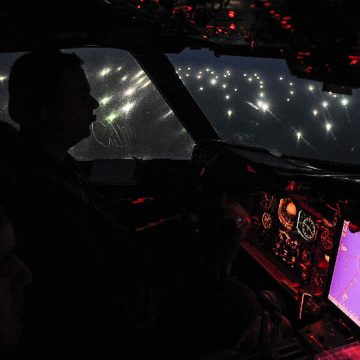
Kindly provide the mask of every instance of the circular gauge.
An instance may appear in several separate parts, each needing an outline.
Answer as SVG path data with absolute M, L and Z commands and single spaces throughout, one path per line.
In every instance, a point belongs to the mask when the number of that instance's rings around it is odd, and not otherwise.
M 265 212 L 262 216 L 262 224 L 265 230 L 270 230 L 272 227 L 273 223 L 271 215 L 269 213 Z
M 279 201 L 278 215 L 280 223 L 288 230 L 290 231 L 293 227 L 297 212 L 297 208 L 292 199 L 288 198 L 284 198 Z
M 314 221 L 309 217 L 303 220 L 301 227 L 303 236 L 308 240 L 310 240 L 314 238 L 316 229 Z
M 262 208 L 265 212 L 269 211 L 274 207 L 275 203 L 275 196 L 266 192 L 262 194 L 261 202 L 260 203 Z
M 314 221 L 311 216 L 306 214 L 302 209 L 299 213 L 297 224 L 297 228 L 298 232 L 305 240 L 309 242 L 310 241 L 315 240 L 316 228 L 315 222 Z
M 334 245 L 332 233 L 327 229 L 323 229 L 320 235 L 320 246 L 322 250 L 327 252 L 332 250 Z

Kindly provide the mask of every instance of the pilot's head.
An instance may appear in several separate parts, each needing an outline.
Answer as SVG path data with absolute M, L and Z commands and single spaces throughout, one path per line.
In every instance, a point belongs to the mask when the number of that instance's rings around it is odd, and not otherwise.
M 24 307 L 24 286 L 30 284 L 32 279 L 31 271 L 28 268 L 14 253 L 15 241 L 15 237 L 13 228 L 7 217 L 2 205 L 0 203 L 0 354 L 8 350 L 15 345 L 20 335 L 22 328 L 22 315 Z
M 93 112 L 100 104 L 91 96 L 89 84 L 82 66 L 83 62 L 76 54 L 64 53 L 58 50 L 47 50 L 27 53 L 19 58 L 12 67 L 9 78 L 9 113 L 12 119 L 20 125 L 21 131 L 36 136 L 46 135 L 49 139 L 68 149 L 90 134 L 89 127 L 96 118 Z

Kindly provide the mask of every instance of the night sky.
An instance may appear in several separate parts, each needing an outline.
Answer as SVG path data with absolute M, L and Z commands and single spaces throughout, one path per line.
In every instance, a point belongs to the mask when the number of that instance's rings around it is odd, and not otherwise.
M 189 51 L 168 55 L 180 77 L 222 139 L 233 143 L 257 146 L 288 155 L 348 163 L 360 164 L 360 107 L 359 90 L 354 90 L 352 96 L 322 92 L 322 83 L 297 78 L 291 75 L 284 60 L 223 56 L 216 58 L 209 50 Z M 73 50 L 86 61 L 84 66 L 94 95 L 100 103 L 97 120 L 92 129 L 92 135 L 71 151 L 78 159 L 111 158 L 190 158 L 194 143 L 140 67 L 127 52 L 113 49 L 92 49 Z M 19 54 L 2 54 L 0 58 L 0 120 L 10 121 L 7 114 L 7 78 L 11 65 Z

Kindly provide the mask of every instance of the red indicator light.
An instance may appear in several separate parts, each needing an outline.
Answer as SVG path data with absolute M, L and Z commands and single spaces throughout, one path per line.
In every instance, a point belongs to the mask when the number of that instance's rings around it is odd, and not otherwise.
M 290 180 L 286 188 L 287 191 L 292 191 L 296 190 L 296 185 L 295 181 L 291 180 L 291 182 Z
M 265 2 L 264 5 L 266 7 L 270 7 L 271 6 L 271 2 Z
M 283 21 L 285 20 L 281 21 L 281 24 L 286 25 L 287 23 L 287 21 Z
M 350 65 L 357 65 L 360 61 L 360 56 L 357 56 L 349 55 L 348 58 L 350 61 Z
M 228 12 L 228 17 L 230 18 L 234 18 L 236 14 L 235 11 L 231 10 L 229 11 Z
M 284 15 L 283 20 L 288 21 L 292 19 L 292 17 L 290 16 L 285 16 Z
M 146 201 L 152 201 L 156 199 L 153 197 L 144 197 L 142 198 L 138 198 L 130 202 L 135 205 L 137 204 L 141 204 L 145 202 Z
M 256 4 L 252 3 L 250 6 L 251 9 L 255 9 L 256 8 Z
M 289 24 L 285 26 L 285 29 L 292 29 L 292 25 Z
M 270 10 L 269 14 L 270 13 L 271 14 L 275 14 L 275 10 Z
M 137 5 L 137 9 L 141 9 L 141 6 L 139 5 Z
M 229 29 L 232 30 L 236 30 L 236 24 L 232 23 L 229 25 Z

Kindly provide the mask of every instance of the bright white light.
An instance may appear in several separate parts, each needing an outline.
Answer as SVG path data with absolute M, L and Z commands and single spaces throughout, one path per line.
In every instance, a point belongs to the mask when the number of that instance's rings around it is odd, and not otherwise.
M 311 85 L 309 85 L 308 88 L 309 91 L 313 92 L 314 91 L 314 87 Z
M 181 68 L 178 68 L 178 71 L 181 71 Z
M 218 79 L 218 76 L 214 77 L 217 79 Z
M 135 84 L 138 85 L 145 81 L 147 79 L 148 79 L 146 75 L 143 76 L 136 81 Z
M 206 72 L 209 72 L 211 70 L 208 68 L 206 68 Z
M 109 124 L 110 122 L 110 124 L 114 122 L 119 115 L 119 112 L 118 111 L 114 111 L 110 113 L 105 119 Z
M 141 76 L 145 75 L 144 71 L 140 70 L 134 77 L 134 79 L 135 79 Z
M 6 80 L 8 78 L 5 76 L 0 75 L 0 82 L 2 82 Z
M 117 72 L 122 70 L 122 66 L 119 66 L 116 70 Z
M 227 95 L 224 97 L 228 100 L 230 97 L 231 96 Z
M 232 110 L 228 110 L 227 113 L 229 117 L 232 115 Z
M 217 80 L 213 78 L 213 79 L 210 80 L 210 84 L 212 85 L 216 85 L 217 84 Z
M 251 82 L 252 82 L 253 79 L 252 78 L 248 78 L 248 81 Z
M 266 112 L 269 108 L 269 104 L 260 100 L 258 101 L 257 102 L 257 106 L 264 112 Z
M 327 108 L 329 104 L 327 103 L 329 102 L 323 101 L 322 104 L 323 107 L 326 108 Z
M 104 106 L 109 103 L 113 96 L 107 96 L 103 97 L 103 98 L 99 100 L 100 105 L 103 106 Z
M 291 86 L 293 86 L 293 83 L 291 82 L 288 84 Z
M 280 79 L 282 82 L 283 78 L 284 77 L 279 77 L 279 81 Z
M 342 99 L 341 100 L 341 104 L 344 106 L 348 105 L 349 102 L 348 99 L 344 98 Z
M 228 76 L 225 74 L 222 76 L 225 78 Z
M 318 110 L 314 109 L 313 111 L 313 115 L 316 116 L 318 115 Z
M 173 114 L 172 110 L 170 110 L 162 116 L 163 119 L 168 117 L 169 116 Z
M 189 74 L 187 72 L 186 77 L 189 77 Z
M 107 67 L 105 68 L 104 68 L 99 72 L 99 76 L 103 77 L 107 75 L 111 72 L 111 68 Z
M 261 86 L 263 83 L 263 81 L 260 81 Z
M 258 76 L 256 72 L 254 75 L 256 78 Z
M 288 103 L 290 100 L 290 98 L 285 99 L 287 100 Z
M 324 126 L 326 126 L 326 130 L 329 132 L 331 130 L 332 126 L 333 125 L 329 123 L 325 123 L 327 124 Z
M 141 89 L 145 88 L 151 84 L 153 83 L 149 80 L 143 84 L 140 89 Z
M 136 90 L 136 89 L 135 87 L 131 87 L 127 89 L 124 93 L 125 96 L 130 96 L 134 94 Z
M 211 75 L 215 74 L 214 73 L 214 71 L 211 71 Z
M 263 85 L 260 85 L 260 89 L 264 88 L 263 87 Z
M 290 94 L 293 95 L 294 95 L 294 91 L 290 91 Z
M 122 81 L 126 81 L 128 78 L 128 76 L 126 75 L 121 78 Z
M 242 75 L 245 77 L 248 75 L 245 73 Z
M 297 132 L 296 134 L 298 142 L 301 138 L 302 136 L 302 133 L 301 132 Z
M 202 71 L 199 71 L 200 76 L 202 73 Z
M 135 106 L 135 102 L 129 102 L 125 104 L 121 109 L 122 112 L 126 113 L 126 114 L 130 112 L 131 109 Z
M 203 89 L 205 88 L 201 87 L 200 86 L 199 91 L 203 91 Z
M 197 75 L 197 78 L 200 79 L 203 77 L 201 75 Z
M 225 84 L 222 85 L 223 88 L 227 88 L 227 85 Z
M 191 70 L 191 67 L 188 67 L 187 70 Z
M 235 87 L 234 92 L 237 92 L 238 89 L 236 88 Z
M 264 97 L 264 93 L 260 93 L 259 95 L 260 97 Z

